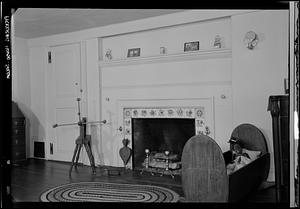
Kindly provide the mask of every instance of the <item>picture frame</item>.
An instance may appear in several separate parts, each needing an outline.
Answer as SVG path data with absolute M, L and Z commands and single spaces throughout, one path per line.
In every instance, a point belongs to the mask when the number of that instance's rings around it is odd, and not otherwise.
M 199 41 L 195 41 L 191 42 L 188 42 L 184 43 L 184 52 L 191 51 L 198 51 L 199 49 Z
M 140 55 L 140 48 L 131 48 L 133 49 L 128 49 L 127 57 L 139 57 Z

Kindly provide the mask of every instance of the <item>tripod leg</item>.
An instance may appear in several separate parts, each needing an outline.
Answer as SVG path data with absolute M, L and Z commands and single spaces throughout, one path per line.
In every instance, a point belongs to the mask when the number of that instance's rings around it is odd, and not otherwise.
M 96 172 L 94 160 L 91 150 L 89 143 L 84 143 L 85 148 L 87 152 L 92 169 L 94 175 Z
M 76 144 L 74 151 L 73 157 L 72 158 L 72 162 L 69 172 L 69 176 L 71 176 L 71 172 L 74 165 L 74 161 L 77 153 L 78 147 L 79 149 L 79 144 Z
M 75 168 L 77 168 L 79 158 L 81 149 L 82 148 L 82 144 L 78 144 L 79 146 L 77 153 L 75 164 Z

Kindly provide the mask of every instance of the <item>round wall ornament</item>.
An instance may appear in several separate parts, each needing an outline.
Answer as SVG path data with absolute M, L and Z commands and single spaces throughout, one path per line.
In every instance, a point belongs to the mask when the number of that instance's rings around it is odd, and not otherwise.
M 256 33 L 252 31 L 248 31 L 245 35 L 244 40 L 243 39 L 244 43 L 248 49 L 252 49 L 257 45 L 258 41 L 258 37 Z

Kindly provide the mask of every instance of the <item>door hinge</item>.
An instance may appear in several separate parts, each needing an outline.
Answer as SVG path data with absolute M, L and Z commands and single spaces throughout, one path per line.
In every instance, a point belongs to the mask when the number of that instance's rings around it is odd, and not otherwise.
M 48 54 L 48 63 L 51 63 L 52 62 L 51 57 L 51 51 L 49 51 Z
M 53 155 L 53 143 L 50 143 L 50 154 Z

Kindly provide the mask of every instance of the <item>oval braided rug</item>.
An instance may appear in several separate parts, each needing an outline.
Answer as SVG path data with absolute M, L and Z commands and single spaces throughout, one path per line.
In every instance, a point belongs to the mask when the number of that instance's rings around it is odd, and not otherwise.
M 114 183 L 94 182 L 80 182 L 78 183 L 73 183 L 62 185 L 52 188 L 41 194 L 40 199 L 43 202 L 177 202 L 179 199 L 179 195 L 175 192 L 169 189 L 162 187 L 150 185 L 123 184 Z

